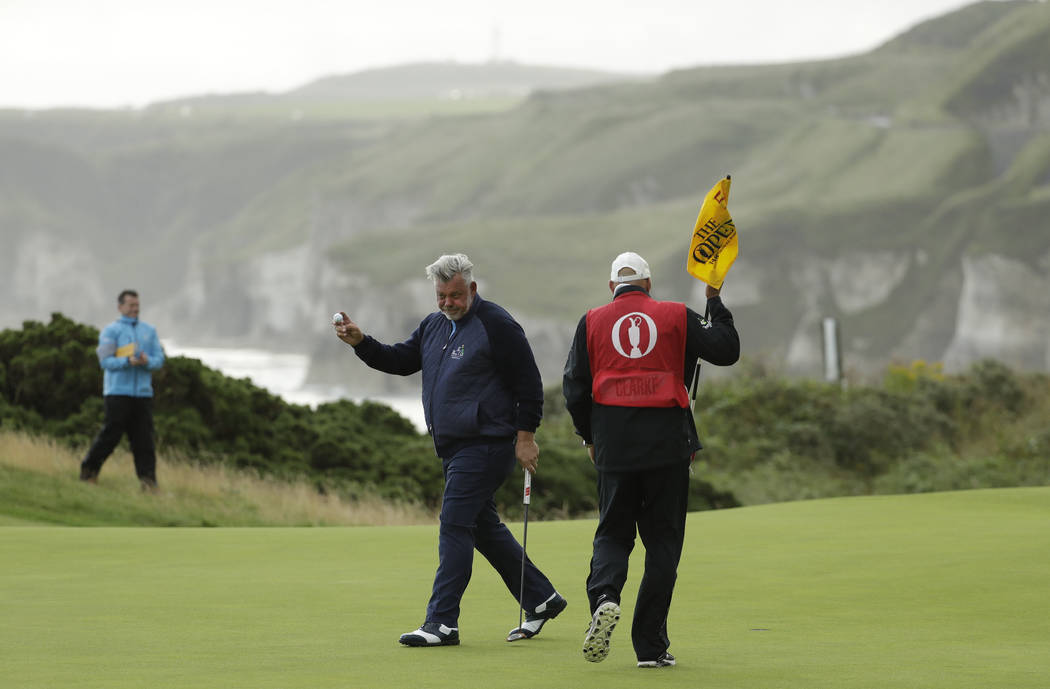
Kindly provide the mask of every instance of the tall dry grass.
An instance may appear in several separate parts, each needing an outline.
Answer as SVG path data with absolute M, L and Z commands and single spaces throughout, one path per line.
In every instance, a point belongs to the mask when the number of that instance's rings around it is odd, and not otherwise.
M 401 525 L 433 523 L 437 518 L 434 513 L 418 505 L 392 502 L 374 496 L 351 500 L 330 494 L 320 494 L 313 485 L 304 481 L 287 482 L 261 477 L 256 474 L 219 465 L 199 465 L 160 454 L 156 463 L 160 490 L 156 500 L 167 503 L 212 503 L 212 509 L 220 512 L 233 510 L 250 514 L 250 522 L 262 525 Z M 82 455 L 50 439 L 9 431 L 0 431 L 0 464 L 49 476 L 61 481 L 77 482 Z M 128 450 L 119 447 L 107 461 L 100 476 L 100 484 L 109 484 L 116 489 L 139 490 L 132 459 Z

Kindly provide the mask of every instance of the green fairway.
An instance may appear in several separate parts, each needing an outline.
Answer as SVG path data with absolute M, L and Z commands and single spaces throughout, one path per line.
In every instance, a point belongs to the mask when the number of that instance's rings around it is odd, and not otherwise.
M 1045 687 L 1050 666 L 1050 487 L 801 502 L 691 514 L 669 628 L 678 667 L 664 670 L 636 670 L 628 632 L 642 556 L 637 550 L 611 654 L 601 665 L 584 662 L 579 647 L 588 619 L 584 588 L 594 521 L 534 522 L 529 528 L 529 552 L 569 600 L 569 608 L 534 640 L 507 644 L 504 635 L 519 620 L 516 606 L 486 562 L 479 560 L 463 606 L 460 647 L 425 649 L 400 648 L 396 637 L 421 623 L 436 560 L 436 526 L 266 529 L 64 528 L 10 525 L 0 528 L 0 687 L 246 687 L 406 687 L 639 687 L 642 683 L 678 687 L 980 688 Z

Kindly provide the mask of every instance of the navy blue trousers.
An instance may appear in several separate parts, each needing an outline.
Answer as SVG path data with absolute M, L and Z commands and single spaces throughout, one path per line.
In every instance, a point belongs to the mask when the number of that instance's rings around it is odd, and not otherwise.
M 518 465 L 515 455 L 513 442 L 509 441 L 466 447 L 442 462 L 445 484 L 440 516 L 439 561 L 425 620 L 457 628 L 461 600 L 472 574 L 473 553 L 475 549 L 484 556 L 501 577 L 515 600 L 519 597 L 521 585 L 522 547 L 500 519 L 493 496 L 495 492 Z M 526 558 L 524 600 L 518 602 L 527 610 L 534 608 L 548 599 L 554 592 L 554 587 L 531 561 Z
M 654 660 L 668 649 L 667 620 L 684 540 L 689 481 L 688 461 L 646 471 L 620 472 L 598 471 L 599 521 L 593 541 L 593 552 L 587 584 L 587 591 L 592 614 L 601 600 L 609 599 L 618 603 L 627 578 L 629 556 L 634 547 L 636 530 L 645 548 L 644 574 L 639 586 L 632 625 L 632 640 L 638 660 Z

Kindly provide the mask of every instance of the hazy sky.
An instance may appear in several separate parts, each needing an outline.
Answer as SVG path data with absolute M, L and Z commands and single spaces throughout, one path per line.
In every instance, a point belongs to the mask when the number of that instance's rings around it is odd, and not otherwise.
M 589 67 L 632 72 L 660 72 L 676 67 L 710 64 L 776 62 L 838 56 L 865 51 L 923 20 L 971 4 L 966 0 L 651 0 L 618 3 L 605 0 L 371 0 L 0 0 L 0 107 L 48 107 L 67 104 L 100 107 L 139 106 L 161 99 L 212 92 L 286 90 L 323 76 L 413 61 L 440 60 L 478 62 L 496 58 L 536 64 Z

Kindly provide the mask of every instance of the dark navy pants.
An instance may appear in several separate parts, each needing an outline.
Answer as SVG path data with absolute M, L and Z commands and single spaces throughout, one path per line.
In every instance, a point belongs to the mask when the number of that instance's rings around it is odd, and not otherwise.
M 461 599 L 471 576 L 474 549 L 484 556 L 501 577 L 514 598 L 518 600 L 521 585 L 522 547 L 500 519 L 493 496 L 495 492 L 518 465 L 515 455 L 513 442 L 508 441 L 465 447 L 443 462 L 445 485 L 440 516 L 439 561 L 425 620 L 457 628 Z M 554 593 L 554 587 L 530 560 L 526 559 L 523 608 L 531 610 L 545 601 Z
M 684 541 L 689 479 L 688 461 L 646 471 L 622 472 L 598 471 L 599 521 L 593 543 L 593 554 L 586 586 L 592 614 L 603 597 L 618 602 L 627 578 L 629 556 L 634 547 L 636 530 L 645 548 L 644 572 L 638 591 L 632 627 L 632 640 L 638 660 L 656 660 L 669 646 L 666 624 Z

